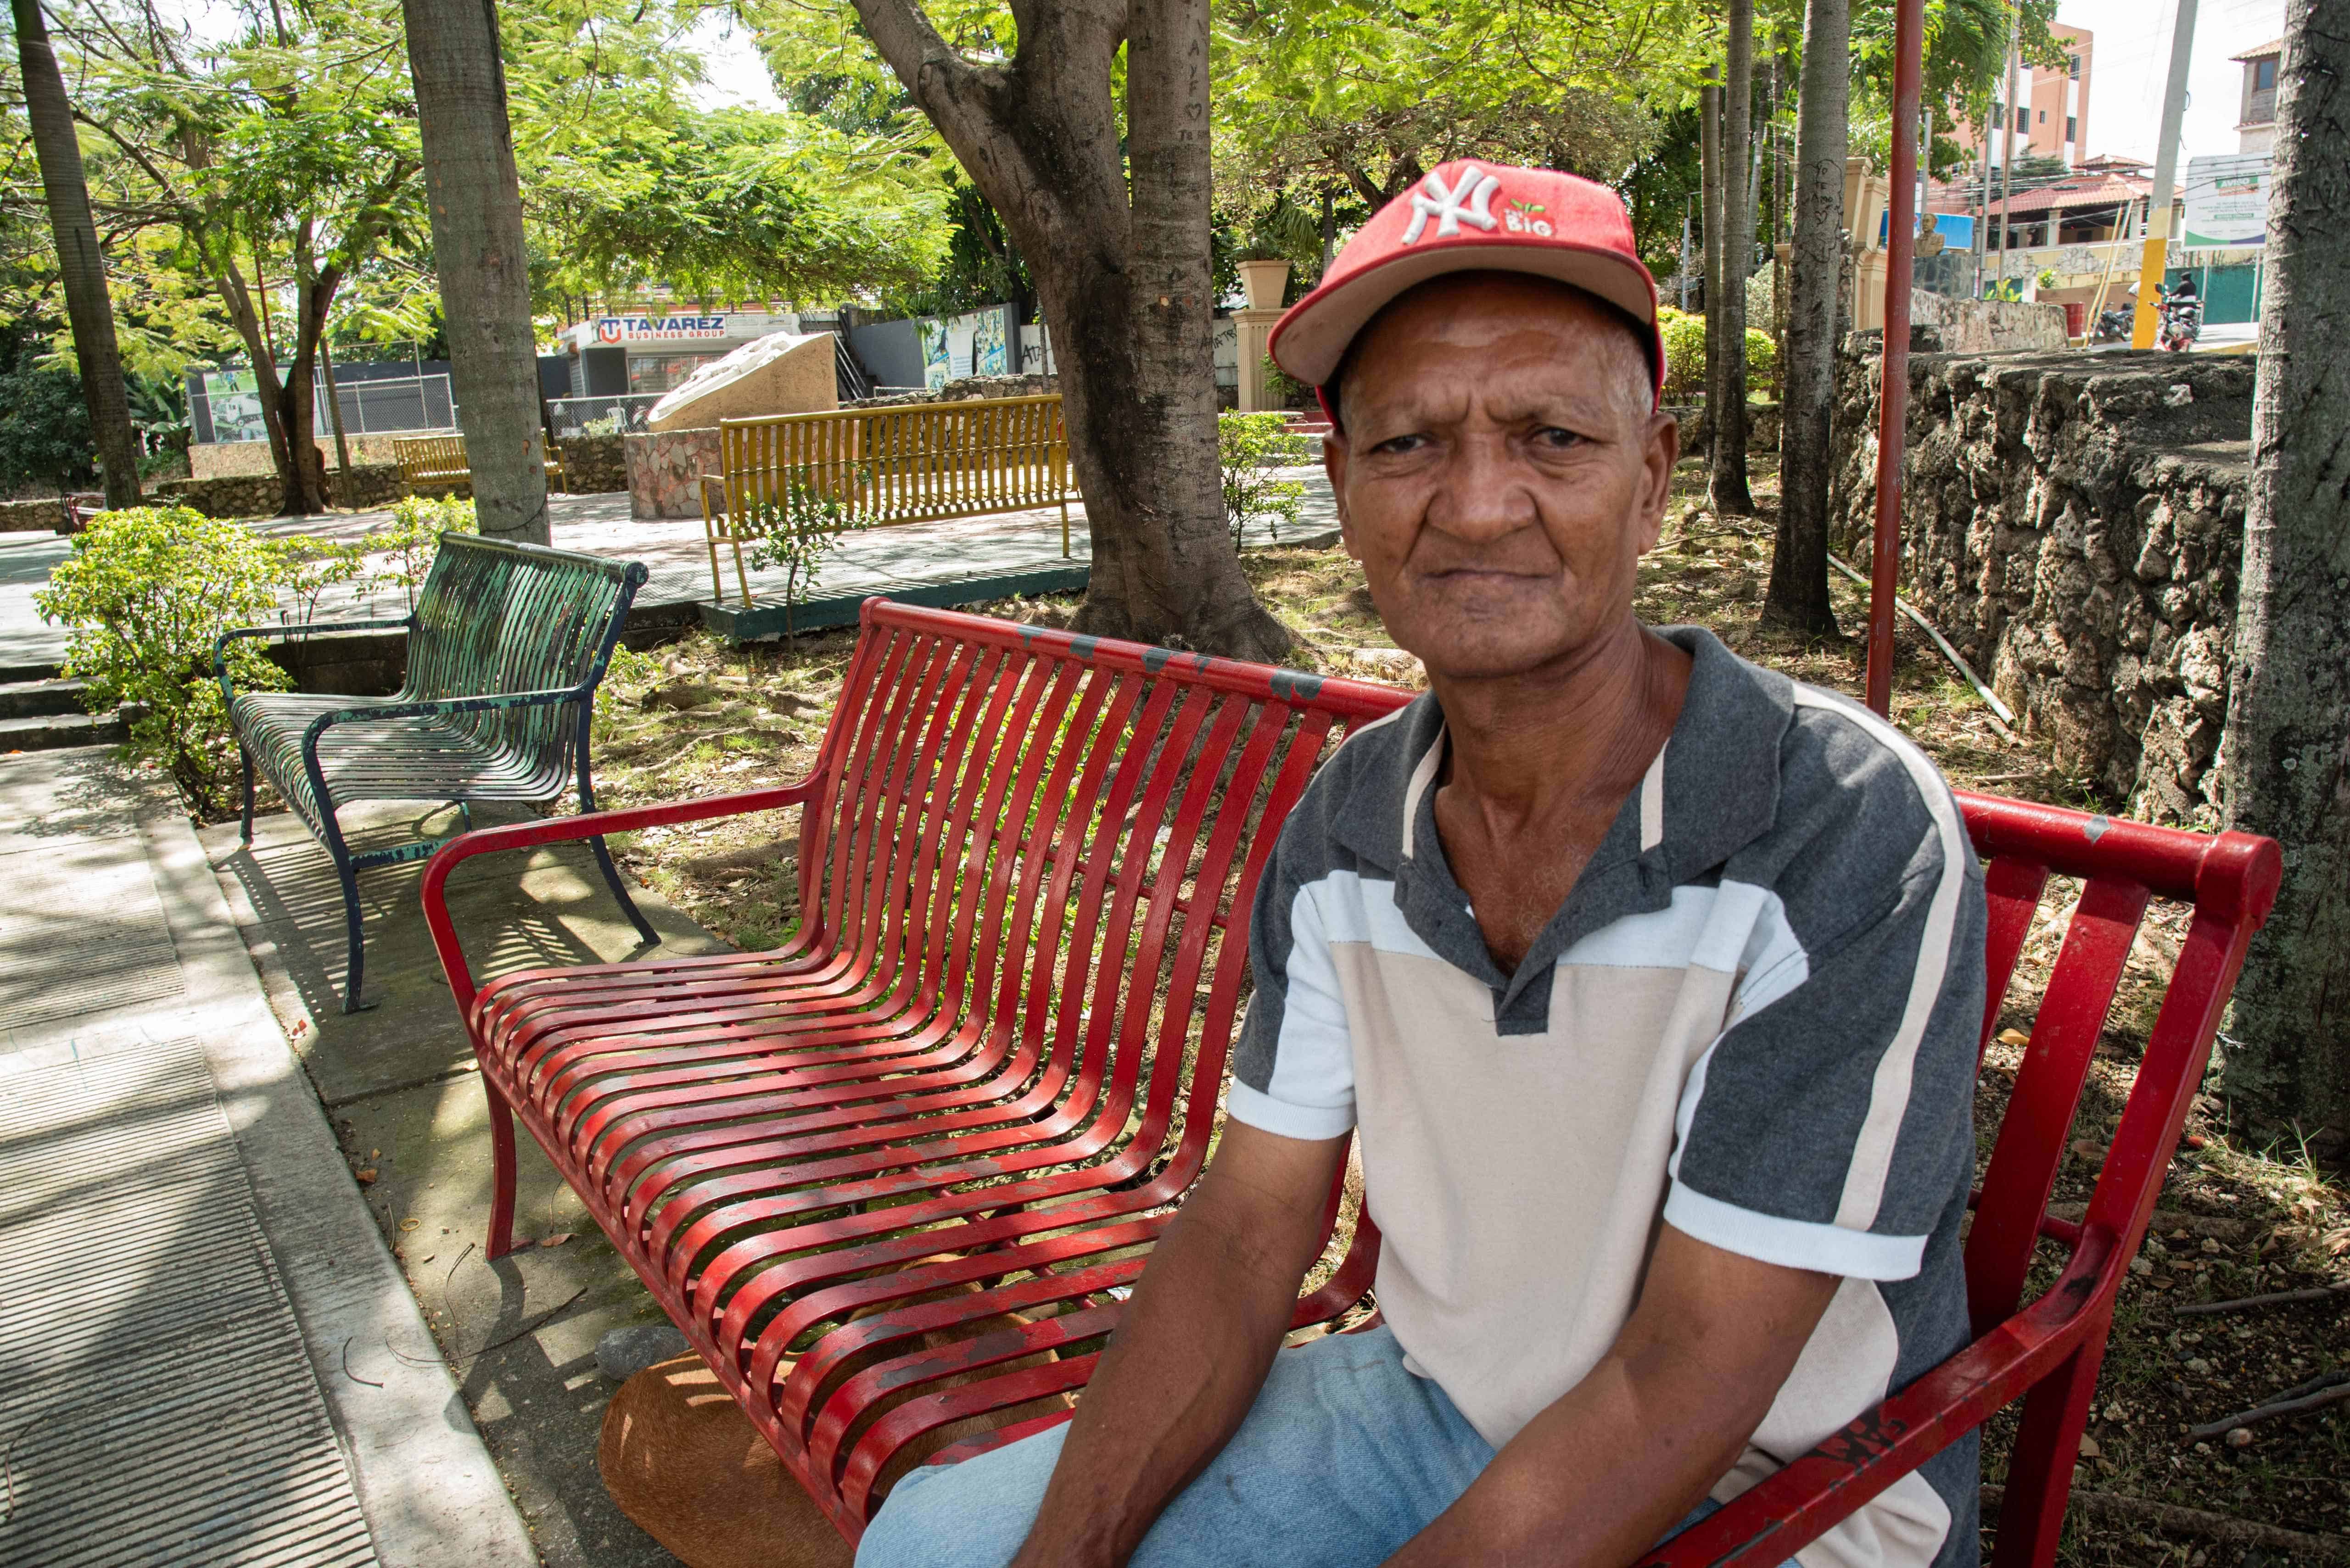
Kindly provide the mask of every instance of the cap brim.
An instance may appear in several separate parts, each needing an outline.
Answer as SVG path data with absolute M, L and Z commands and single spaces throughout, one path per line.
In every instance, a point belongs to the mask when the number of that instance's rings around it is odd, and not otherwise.
M 1334 376 L 1350 341 L 1378 311 L 1403 292 L 1435 276 L 1460 271 L 1506 271 L 1544 276 L 1581 288 L 1617 306 L 1653 331 L 1658 314 L 1654 286 L 1647 271 L 1617 252 L 1551 243 L 1536 245 L 1484 244 L 1455 244 L 1401 254 L 1306 296 L 1275 326 L 1267 350 L 1284 373 L 1316 387 Z

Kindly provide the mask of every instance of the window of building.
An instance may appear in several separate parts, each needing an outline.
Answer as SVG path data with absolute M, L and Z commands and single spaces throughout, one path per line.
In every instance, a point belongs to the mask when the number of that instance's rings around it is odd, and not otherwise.
M 702 364 L 720 356 L 689 353 L 668 354 L 631 354 L 628 361 L 629 388 L 630 394 L 650 394 L 666 392 L 683 381 Z
M 2068 73 L 2071 78 L 2078 80 L 2082 73 L 2082 59 L 2078 54 L 2068 55 Z
M 2253 64 L 2254 87 L 2256 90 L 2268 90 L 2275 88 L 2278 59 L 2272 57 L 2259 60 Z
M 2015 130 L 2021 133 L 2028 133 L 2031 128 L 2031 109 L 2027 106 L 2019 106 L 2016 110 L 2016 119 Z
M 2077 123 L 2077 116 L 2067 115 L 2065 122 L 2065 140 L 2069 142 L 2078 140 Z

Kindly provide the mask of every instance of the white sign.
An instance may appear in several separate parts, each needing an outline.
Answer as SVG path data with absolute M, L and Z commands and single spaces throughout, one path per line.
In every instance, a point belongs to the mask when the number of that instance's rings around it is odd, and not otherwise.
M 639 345 L 646 346 L 753 339 L 777 329 L 796 330 L 796 317 L 779 321 L 765 312 L 723 312 L 709 314 L 687 313 L 605 316 L 573 329 L 582 348 Z
M 2261 246 L 2265 243 L 2271 187 L 2271 155 L 2262 153 L 2199 157 L 2189 161 L 2184 193 L 2185 213 L 2182 244 L 2189 248 Z

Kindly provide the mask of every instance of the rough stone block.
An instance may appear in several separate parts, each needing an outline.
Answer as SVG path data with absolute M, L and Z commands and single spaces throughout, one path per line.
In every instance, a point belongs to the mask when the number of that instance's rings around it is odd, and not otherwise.
M 756 339 L 699 369 L 654 405 L 646 421 L 650 432 L 716 427 L 720 420 L 832 410 L 838 406 L 834 337 L 829 333 L 805 335 L 779 331 Z

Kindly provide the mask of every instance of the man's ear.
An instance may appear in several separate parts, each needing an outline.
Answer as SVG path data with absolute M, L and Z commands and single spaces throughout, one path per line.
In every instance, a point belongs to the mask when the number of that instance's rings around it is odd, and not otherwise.
M 1650 415 L 1642 456 L 1643 468 L 1638 502 L 1639 524 L 1639 550 L 1643 555 L 1655 547 L 1660 536 L 1665 511 L 1669 501 L 1672 477 L 1679 454 L 1679 435 L 1677 417 L 1660 410 Z
M 1323 460 L 1339 522 L 1342 545 L 1350 558 L 1360 560 L 1349 515 L 1346 479 L 1349 452 L 1345 435 L 1335 427 L 1323 437 Z

